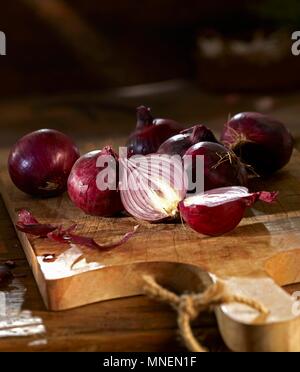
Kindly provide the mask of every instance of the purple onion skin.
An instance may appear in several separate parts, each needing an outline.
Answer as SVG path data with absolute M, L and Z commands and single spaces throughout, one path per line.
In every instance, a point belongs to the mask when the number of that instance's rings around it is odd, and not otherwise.
M 97 186 L 96 179 L 97 181 L 97 176 L 102 169 L 96 166 L 97 161 L 100 155 L 114 155 L 109 146 L 101 151 L 94 151 L 84 155 L 75 163 L 68 180 L 68 193 L 70 198 L 75 205 L 89 215 L 106 217 L 113 216 L 124 210 L 121 200 L 119 190 L 110 190 L 100 191 Z M 118 181 L 116 180 L 116 185 Z
M 137 124 L 136 129 L 130 136 L 126 144 L 131 155 L 140 154 L 145 155 L 153 153 L 156 153 L 159 147 L 164 141 L 173 136 L 179 133 L 183 128 L 175 121 L 171 119 L 154 119 L 151 114 L 150 109 L 143 106 L 137 108 Z
M 58 131 L 50 129 L 43 129 L 31 133 L 23 137 L 15 144 L 11 150 L 8 161 L 8 168 L 10 176 L 14 184 L 22 191 L 32 196 L 49 197 L 56 196 L 64 192 L 67 187 L 67 180 L 72 167 L 80 155 L 78 149 L 68 136 Z
M 238 155 L 245 164 L 252 166 L 255 171 L 261 176 L 266 176 L 270 175 L 284 167 L 290 160 L 293 151 L 294 143 L 293 137 L 284 124 L 266 115 L 252 112 L 245 112 L 235 116 L 226 124 L 220 140 Z
M 202 142 L 208 142 L 219 143 L 212 131 L 203 125 L 197 125 L 191 128 L 181 131 L 181 133 L 170 138 L 165 141 L 158 149 L 157 153 L 162 154 L 175 155 L 179 155 L 183 157 L 187 150 L 192 146 L 197 143 Z
M 222 187 L 237 186 L 248 186 L 248 174 L 246 168 L 236 155 L 222 145 L 210 142 L 201 142 L 195 145 L 194 145 L 186 152 L 185 156 L 191 156 L 194 160 L 197 155 L 204 155 L 204 183 L 205 191 Z M 195 170 L 194 168 L 195 164 L 193 160 L 193 178 L 195 175 Z

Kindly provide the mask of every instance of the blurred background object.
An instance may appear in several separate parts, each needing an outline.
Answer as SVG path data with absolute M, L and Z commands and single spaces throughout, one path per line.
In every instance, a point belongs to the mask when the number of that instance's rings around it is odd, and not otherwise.
M 300 78 L 297 69 L 300 60 L 292 56 L 290 34 L 300 23 L 300 4 L 298 0 L 259 0 L 254 2 L 249 0 L 213 0 L 206 2 L 195 0 L 180 1 L 176 0 L 125 0 L 107 2 L 71 0 L 16 0 L 12 2 L 2 2 L 0 16 L 0 30 L 5 32 L 7 37 L 7 56 L 0 59 L 1 96 L 31 95 L 79 91 L 97 91 L 107 88 L 167 80 L 177 78 L 198 79 L 201 88 L 230 93 L 240 91 L 269 91 L 299 88 Z
M 201 35 L 198 41 L 198 76 L 201 87 L 214 91 L 226 92 L 230 91 L 255 92 L 277 92 L 297 89 L 300 85 L 300 76 L 297 72 L 299 65 L 299 60 L 292 55 L 291 50 L 291 35 L 286 29 L 281 29 L 280 31 L 269 33 L 262 30 L 253 31 L 252 35 L 243 37 L 239 36 L 234 39 L 217 34 L 213 36 L 208 37 Z

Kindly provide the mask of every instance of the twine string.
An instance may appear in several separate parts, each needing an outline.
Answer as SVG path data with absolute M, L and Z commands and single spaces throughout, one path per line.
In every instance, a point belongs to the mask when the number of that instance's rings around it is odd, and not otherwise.
M 178 312 L 178 318 L 177 320 L 181 336 L 183 339 L 188 350 L 195 352 L 207 352 L 208 350 L 203 347 L 194 336 L 191 326 L 191 322 L 196 319 L 201 312 L 208 308 L 230 303 L 237 303 L 244 304 L 256 310 L 262 314 L 267 315 L 269 312 L 264 305 L 253 299 L 230 293 L 227 288 L 224 282 L 219 280 L 206 289 L 203 293 L 178 295 L 159 285 L 153 277 L 148 275 L 143 277 L 145 283 L 144 290 L 147 295 L 161 302 L 171 305 Z

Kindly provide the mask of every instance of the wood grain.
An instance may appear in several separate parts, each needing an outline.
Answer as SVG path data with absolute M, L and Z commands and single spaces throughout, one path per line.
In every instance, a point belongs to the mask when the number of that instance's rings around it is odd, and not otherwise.
M 174 313 L 168 306 L 160 304 L 142 296 L 103 302 L 58 313 L 50 312 L 46 310 L 32 274 L 9 217 L 0 197 L 0 261 L 4 262 L 9 259 L 15 259 L 17 266 L 12 272 L 22 275 L 17 281 L 19 291 L 10 290 L 17 284 L 15 280 L 9 288 L 0 288 L 0 297 L 5 293 L 6 303 L 6 317 L 0 316 L 0 351 L 7 351 L 138 351 L 185 351 L 184 347 L 177 333 L 176 317 Z M 196 333 L 204 344 L 214 351 L 227 350 L 216 328 L 216 321 L 212 313 L 206 313 L 194 324 Z M 44 326 L 44 331 L 40 333 L 34 333 L 35 327 L 31 319 L 35 319 Z M 20 323 L 23 311 L 27 312 L 28 323 Z M 9 331 L 12 320 L 10 314 L 14 313 L 14 333 Z M 23 328 L 29 329 L 26 335 L 21 335 Z
M 293 159 L 287 168 L 281 173 L 260 187 L 269 190 L 278 190 L 280 194 L 279 201 L 273 205 L 258 203 L 256 207 L 250 211 L 239 227 L 233 232 L 221 237 L 211 238 L 199 235 L 180 223 L 170 224 L 155 224 L 143 223 L 135 237 L 124 245 L 113 250 L 102 252 L 83 247 L 71 247 L 18 233 L 28 259 L 32 266 L 46 304 L 51 308 L 57 310 L 80 305 L 98 300 L 116 297 L 118 291 L 106 294 L 105 283 L 102 294 L 100 287 L 94 300 L 90 292 L 86 297 L 74 298 L 70 287 L 77 286 L 73 281 L 80 280 L 80 285 L 84 286 L 99 275 L 100 282 L 113 273 L 117 276 L 118 269 L 122 275 L 134 276 L 139 264 L 152 262 L 181 263 L 193 265 L 221 277 L 232 276 L 256 276 L 267 270 L 282 285 L 292 284 L 300 280 L 299 261 L 300 235 L 300 201 L 299 197 L 300 179 L 299 169 L 300 161 L 300 154 L 295 152 Z M 12 220 L 16 223 L 16 211 L 22 208 L 27 208 L 43 223 L 61 224 L 66 227 L 76 223 L 80 234 L 91 236 L 101 243 L 107 243 L 118 239 L 136 225 L 136 221 L 131 217 L 113 218 L 102 218 L 87 216 L 73 205 L 66 194 L 62 197 L 38 200 L 24 194 L 15 188 L 5 169 L 1 172 L 1 191 Z M 287 268 L 279 266 L 280 257 L 289 254 L 294 265 L 289 265 L 289 269 L 283 279 L 282 272 Z M 43 257 L 48 254 L 54 254 L 59 258 L 53 262 L 43 262 Z M 64 289 L 59 294 L 59 286 Z M 275 268 L 271 265 L 276 260 Z
M 104 302 L 58 313 L 53 313 L 46 311 L 23 254 L 4 207 L 0 203 L 0 259 L 21 259 L 16 270 L 27 274 L 26 278 L 18 278 L 25 290 L 24 298 L 16 297 L 16 293 L 7 293 L 10 304 L 19 303 L 21 310 L 31 311 L 33 317 L 40 317 L 46 327 L 45 335 L 12 336 L 0 337 L 0 350 L 67 350 L 72 351 L 93 350 L 109 351 L 113 350 L 124 351 L 178 351 L 184 349 L 178 338 L 176 327 L 175 314 L 167 307 L 142 297 L 136 297 Z M 240 102 L 232 107 L 226 106 L 222 98 L 205 96 L 199 93 L 192 87 L 183 94 L 169 92 L 167 96 L 150 96 L 143 98 L 133 95 L 124 98 L 125 90 L 120 91 L 119 99 L 114 99 L 114 106 L 120 103 L 118 110 L 103 109 L 99 103 L 108 99 L 98 96 L 59 97 L 47 100 L 32 100 L 4 103 L 0 106 L 2 127 L 6 135 L 0 138 L 2 148 L 11 144 L 21 135 L 29 130 L 40 128 L 42 124 L 48 126 L 55 127 L 67 132 L 82 140 L 81 145 L 82 150 L 101 146 L 108 132 L 105 123 L 111 122 L 118 135 L 130 130 L 134 124 L 130 111 L 136 105 L 142 102 L 148 102 L 156 107 L 156 112 L 166 116 L 172 111 L 177 119 L 192 122 L 199 119 L 199 112 L 212 128 L 218 132 L 229 111 L 236 112 L 252 108 L 255 97 L 241 98 Z M 288 97 L 277 97 L 273 115 L 287 123 L 297 138 L 300 134 L 298 123 L 298 119 L 300 113 L 297 95 Z M 217 330 L 213 315 L 204 315 L 195 323 L 196 333 L 204 344 L 214 351 L 226 350 Z M 281 255 L 279 261 L 283 263 L 280 276 L 290 272 L 286 267 L 290 261 Z M 235 250 L 225 247 L 221 257 L 235 257 Z M 286 221 L 283 211 L 282 217 L 289 233 L 290 231 L 290 221 Z M 7 150 L 1 152 L 1 163 L 5 161 L 7 154 Z M 245 259 L 253 252 L 254 246 L 246 250 Z M 279 232 L 283 241 L 286 237 L 282 228 Z M 291 294 L 300 287 L 296 285 L 290 288 Z M 279 282 L 284 283 L 291 278 L 279 278 Z M 129 89 L 128 93 L 133 94 L 138 89 Z M 255 216 L 260 222 L 261 216 Z M 1 323 L 0 330 L 4 329 Z M 112 139 L 117 144 L 118 140 Z
M 174 286 L 180 292 L 186 291 L 199 292 L 208 286 L 211 281 L 208 272 L 213 274 L 212 280 L 219 278 L 226 281 L 231 292 L 252 298 L 264 304 L 270 311 L 269 316 L 258 320 L 256 312 L 245 312 L 245 306 L 237 305 L 223 305 L 217 311 L 217 318 L 223 337 L 231 349 L 238 351 L 300 351 L 300 320 L 292 312 L 293 300 L 270 279 L 268 275 L 280 285 L 294 284 L 300 280 L 300 232 L 300 203 L 299 199 L 300 177 L 299 171 L 300 155 L 296 150 L 292 160 L 286 169 L 266 183 L 260 181 L 260 186 L 268 190 L 277 190 L 281 193 L 278 202 L 273 205 L 258 204 L 253 208 L 235 231 L 224 236 L 215 238 L 200 236 L 181 224 L 155 224 L 143 223 L 135 237 L 121 247 L 103 252 L 73 245 L 67 246 L 28 236 L 23 233 L 17 232 L 45 303 L 50 310 L 64 310 L 100 301 L 143 294 L 143 274 L 152 274 L 161 282 Z M 80 234 L 89 235 L 98 241 L 106 243 L 118 238 L 131 229 L 136 222 L 131 217 L 113 218 L 102 218 L 87 216 L 74 207 L 66 194 L 57 198 L 39 200 L 25 195 L 15 188 L 5 169 L 1 172 L 1 192 L 12 220 L 15 224 L 17 216 L 16 211 L 22 208 L 27 208 L 43 223 L 68 225 L 78 224 Z M 58 258 L 52 262 L 44 262 L 43 257 L 48 254 L 53 254 Z M 252 343 L 248 340 L 261 336 L 261 342 Z

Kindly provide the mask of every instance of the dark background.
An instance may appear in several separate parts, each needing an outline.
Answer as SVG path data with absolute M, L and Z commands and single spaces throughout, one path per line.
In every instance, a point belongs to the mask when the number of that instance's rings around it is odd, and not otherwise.
M 295 90 L 300 86 L 298 68 L 300 59 L 291 55 L 291 32 L 300 28 L 300 2 L 296 0 L 261 0 L 257 1 L 245 0 L 212 0 L 208 1 L 192 0 L 121 0 L 117 1 L 47 0 L 16 0 L 2 2 L 0 14 L 0 30 L 7 34 L 7 56 L 0 56 L 0 96 L 5 97 L 87 91 L 99 91 L 109 88 L 180 78 L 186 78 L 196 80 L 201 88 L 218 92 Z M 209 59 L 202 55 L 198 43 L 203 36 L 216 38 L 225 43 L 240 40 L 250 42 L 256 39 L 264 41 L 266 46 L 253 50 L 253 55 L 237 56 L 225 51 L 217 58 Z M 270 35 L 274 35 L 277 42 L 276 48 L 281 50 L 280 57 L 273 59 L 265 55 Z
M 43 128 L 56 128 L 71 136 L 79 146 L 82 153 L 111 144 L 116 150 L 136 125 L 135 107 L 142 104 L 150 106 L 155 117 L 170 117 L 187 126 L 204 123 L 218 135 L 229 116 L 242 111 L 257 111 L 269 113 L 287 125 L 293 133 L 298 150 L 300 142 L 299 70 L 300 58 L 291 54 L 291 32 L 300 29 L 300 0 L 184 0 L 18 0 L 2 1 L 0 8 L 0 30 L 5 32 L 7 37 L 7 56 L 0 56 L 0 168 L 6 168 L 8 149 L 24 134 Z M 169 307 L 143 297 L 130 298 L 104 302 L 57 314 L 46 311 L 4 205 L 0 197 L 0 259 L 18 259 L 18 271 L 27 273 L 20 281 L 26 290 L 25 301 L 21 306 L 43 320 L 47 330 L 46 343 L 37 344 L 37 336 L 0 338 L 0 350 L 17 351 L 53 350 L 58 351 L 178 351 L 185 350 L 179 338 L 175 313 Z M 194 324 L 196 334 L 209 349 L 215 351 L 226 350 L 213 317 L 204 315 Z M 20 297 L 12 291 L 7 302 L 14 313 Z M 296 284 L 289 292 L 299 290 Z

